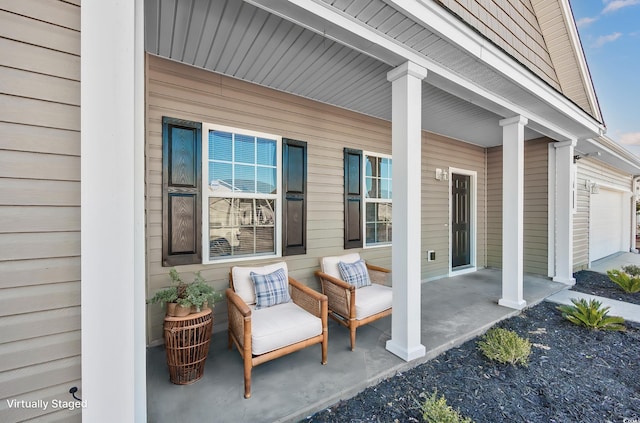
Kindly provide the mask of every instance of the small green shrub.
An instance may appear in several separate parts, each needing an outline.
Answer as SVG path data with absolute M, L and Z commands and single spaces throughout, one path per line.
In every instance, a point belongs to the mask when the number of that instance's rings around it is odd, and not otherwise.
M 520 337 L 513 331 L 501 328 L 494 328 L 487 332 L 478 343 L 479 348 L 485 356 L 491 360 L 501 363 L 506 363 L 514 365 L 521 365 L 526 367 L 528 364 L 528 359 L 531 352 L 531 344 L 529 340 Z
M 622 266 L 622 271 L 632 276 L 640 276 L 640 266 L 634 265 L 625 265 L 627 266 Z
M 594 329 L 612 330 L 625 331 L 624 318 L 615 316 L 608 316 L 609 307 L 602 307 L 602 303 L 594 299 L 588 302 L 584 299 L 571 299 L 573 306 L 566 305 L 558 306 L 558 309 L 562 312 L 562 316 L 575 324 Z
M 617 285 L 623 290 L 628 293 L 635 293 L 640 292 L 640 276 L 638 276 L 625 270 L 624 272 L 619 270 L 613 269 L 615 270 L 608 270 L 607 273 L 611 281 Z
M 427 398 L 421 406 L 421 410 L 424 421 L 428 423 L 474 423 L 472 419 L 462 416 L 459 412 L 448 405 L 444 396 L 437 397 L 437 389 L 431 396 Z

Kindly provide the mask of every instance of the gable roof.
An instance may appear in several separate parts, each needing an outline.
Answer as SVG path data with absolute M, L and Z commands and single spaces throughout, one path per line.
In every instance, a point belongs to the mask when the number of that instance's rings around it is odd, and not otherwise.
M 603 122 L 602 116 L 574 20 L 568 0 L 436 0 L 442 5 L 451 11 L 526 67 L 552 87 L 560 92 L 599 122 Z
M 603 122 L 602 115 L 586 60 L 584 54 L 571 8 L 568 0 L 530 0 L 533 6 L 545 39 L 548 50 L 561 86 L 561 91 L 569 98 L 599 121 Z

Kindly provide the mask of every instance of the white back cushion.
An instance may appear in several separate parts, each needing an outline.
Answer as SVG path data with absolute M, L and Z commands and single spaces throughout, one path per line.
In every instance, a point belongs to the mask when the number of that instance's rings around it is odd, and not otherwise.
M 342 280 L 338 265 L 339 262 L 349 263 L 353 263 L 361 259 L 359 253 L 351 253 L 344 255 L 340 256 L 336 256 L 324 257 L 321 262 L 322 271 L 327 274 L 336 278 Z
M 236 292 L 246 304 L 252 305 L 256 303 L 256 298 L 254 284 L 250 274 L 252 272 L 263 275 L 271 273 L 281 268 L 285 270 L 284 271 L 288 281 L 288 270 L 286 262 L 279 262 L 270 265 L 251 267 L 244 267 L 236 266 L 232 267 L 232 273 L 234 289 Z

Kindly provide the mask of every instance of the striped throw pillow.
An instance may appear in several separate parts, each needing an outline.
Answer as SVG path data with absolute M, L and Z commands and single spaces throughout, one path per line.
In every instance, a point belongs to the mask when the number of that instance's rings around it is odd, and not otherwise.
M 338 267 L 343 280 L 348 283 L 356 287 L 356 289 L 361 287 L 370 286 L 371 282 L 364 259 L 361 259 L 353 263 L 338 262 Z
M 256 297 L 256 309 L 264 308 L 291 301 L 291 299 L 288 288 L 288 281 L 284 269 L 279 269 L 271 273 L 263 275 L 251 271 L 250 275 L 254 284 Z

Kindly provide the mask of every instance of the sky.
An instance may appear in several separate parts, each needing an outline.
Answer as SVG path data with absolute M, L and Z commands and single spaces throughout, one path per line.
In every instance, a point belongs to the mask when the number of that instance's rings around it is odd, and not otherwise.
M 640 155 L 640 0 L 570 0 L 571 5 L 586 58 L 607 129 L 607 136 L 619 143 L 635 154 Z

